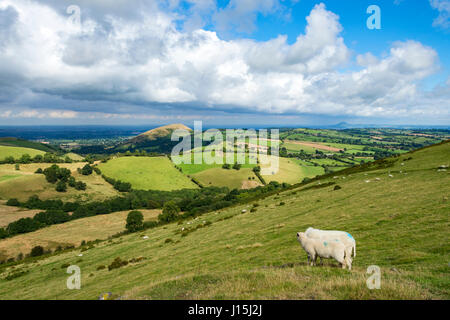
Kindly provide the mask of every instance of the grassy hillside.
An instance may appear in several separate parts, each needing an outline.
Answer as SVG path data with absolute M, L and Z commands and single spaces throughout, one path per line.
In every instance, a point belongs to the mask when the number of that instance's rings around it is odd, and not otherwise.
M 0 299 L 96 299 L 102 292 L 111 292 L 125 299 L 379 299 L 449 299 L 450 223 L 448 216 L 450 205 L 448 201 L 450 186 L 449 171 L 437 171 L 439 166 L 448 164 L 450 157 L 450 142 L 407 154 L 366 171 L 336 174 L 305 186 L 260 200 L 256 212 L 249 213 L 250 205 L 243 205 L 207 214 L 195 220 L 164 226 L 101 243 L 83 253 L 82 261 L 77 257 L 78 251 L 47 257 L 36 262 L 0 269 Z M 306 255 L 296 240 L 296 232 L 310 226 L 325 229 L 337 229 L 349 231 L 357 241 L 357 253 L 352 272 L 338 268 L 334 262 L 327 261 L 324 266 L 312 267 L 306 266 Z M 67 290 L 65 286 L 68 275 L 62 265 L 68 263 L 80 266 L 82 274 L 82 290 Z M 381 267 L 381 290 L 370 290 L 366 287 L 367 269 L 371 264 Z M 141 257 L 146 259 L 115 270 L 97 270 L 98 266 L 109 265 L 117 256 L 124 260 Z M 20 274 L 23 270 L 24 274 L 11 280 L 4 279 L 13 272 Z M 337 183 L 342 189 L 334 191 L 334 185 L 328 186 L 326 182 Z M 193 229 L 202 223 L 206 227 Z M 148 240 L 143 240 L 143 235 L 149 236 Z M 180 233 L 185 228 L 185 237 Z
M 63 164 L 58 164 L 58 166 L 70 169 L 74 177 L 78 180 L 82 181 L 88 185 L 86 191 L 78 191 L 73 188 L 68 188 L 67 192 L 63 193 L 56 192 L 54 185 L 47 182 L 44 175 L 33 173 L 39 168 L 44 169 L 53 165 L 46 163 L 21 164 L 19 171 L 15 170 L 15 165 L 0 165 L 0 199 L 5 199 L 16 198 L 23 202 L 33 195 L 38 195 L 40 199 L 44 200 L 49 199 L 60 199 L 66 201 L 70 201 L 79 200 L 84 201 L 101 200 L 119 195 L 117 191 L 100 176 L 94 173 L 88 176 L 83 176 L 77 172 L 77 168 L 83 167 L 86 163 L 81 163 Z
M 45 152 L 55 152 L 56 150 L 54 147 L 44 144 L 36 142 L 10 137 L 2 137 L 4 138 L 0 138 L 0 145 L 7 146 L 20 147 L 33 149 L 38 150 Z
M 17 159 L 21 157 L 25 154 L 27 154 L 33 157 L 37 155 L 44 155 L 45 153 L 46 152 L 40 150 L 28 148 L 20 147 L 8 146 L 0 145 L 0 160 L 4 160 L 6 158 L 11 156 L 15 159 Z
M 131 183 L 134 189 L 147 190 L 162 190 L 167 191 L 188 188 L 199 188 L 192 181 L 176 169 L 167 157 L 123 157 L 110 160 L 106 163 L 99 164 L 102 173 L 109 177 L 118 180 Z

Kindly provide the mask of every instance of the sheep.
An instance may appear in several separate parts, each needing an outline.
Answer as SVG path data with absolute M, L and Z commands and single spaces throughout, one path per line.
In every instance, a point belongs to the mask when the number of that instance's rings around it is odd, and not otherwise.
M 315 239 L 307 237 L 305 233 L 301 232 L 297 232 L 297 239 L 303 248 L 306 252 L 308 256 L 308 263 L 312 266 L 316 265 L 317 257 L 324 258 L 333 258 L 340 263 L 344 270 L 348 265 L 349 270 L 351 270 L 351 259 L 346 252 L 346 247 L 341 241 L 336 239 L 332 241 L 320 239 Z
M 355 258 L 356 256 L 356 242 L 354 238 L 348 232 L 331 230 L 322 230 L 316 229 L 309 227 L 305 232 L 307 236 L 311 238 L 329 240 L 329 241 L 334 240 L 340 240 L 346 246 L 346 250 L 349 254 L 349 256 Z

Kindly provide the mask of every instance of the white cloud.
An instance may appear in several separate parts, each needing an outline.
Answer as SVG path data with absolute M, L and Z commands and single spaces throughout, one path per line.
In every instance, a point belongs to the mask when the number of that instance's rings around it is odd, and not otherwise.
M 430 0 L 430 3 L 433 9 L 435 9 L 439 11 L 439 15 L 433 22 L 433 26 L 438 27 L 442 27 L 440 28 L 446 29 L 450 28 L 450 0 Z
M 340 70 L 351 62 L 351 54 L 341 34 L 343 29 L 338 16 L 327 10 L 323 4 L 315 6 L 307 18 L 307 29 L 290 45 L 284 35 L 265 42 L 242 39 L 225 41 L 215 32 L 198 29 L 193 21 L 191 30 L 181 31 L 175 27 L 179 15 L 142 1 L 135 2 L 142 8 L 136 18 L 126 6 L 126 2 L 86 2 L 87 9 L 82 8 L 82 26 L 70 25 L 61 2 L 46 0 L 46 5 L 26 0 L 3 0 L 0 5 L 0 14 L 7 22 L 0 26 L 0 37 L 4 36 L 2 30 L 14 31 L 0 52 L 0 105 L 10 110 L 12 106 L 27 106 L 31 109 L 16 113 L 26 117 L 74 118 L 87 114 L 91 116 L 110 114 L 123 115 L 132 113 L 147 115 L 156 110 L 161 111 L 194 110 L 206 112 L 260 112 L 278 114 L 286 113 L 369 116 L 403 116 L 419 112 L 448 117 L 449 94 L 442 94 L 438 100 L 421 91 L 420 82 L 438 69 L 438 59 L 436 51 L 417 42 L 410 41 L 394 43 L 387 57 L 379 58 L 370 53 L 357 55 L 358 70 L 344 72 Z M 278 1 L 233 1 L 224 10 L 238 15 L 250 12 L 270 13 L 276 10 Z M 193 13 L 212 10 L 211 1 L 191 0 Z M 167 4 L 169 8 L 179 3 L 174 0 Z

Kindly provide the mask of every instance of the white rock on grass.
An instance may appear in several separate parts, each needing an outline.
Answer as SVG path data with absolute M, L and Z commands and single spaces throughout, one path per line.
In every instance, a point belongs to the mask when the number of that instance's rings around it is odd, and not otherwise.
M 146 240 L 150 238 L 148 236 L 144 236 L 143 239 Z

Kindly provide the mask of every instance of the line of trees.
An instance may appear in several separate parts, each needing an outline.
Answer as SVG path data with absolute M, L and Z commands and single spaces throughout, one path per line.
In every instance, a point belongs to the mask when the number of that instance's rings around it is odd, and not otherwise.
M 23 154 L 20 158 L 16 158 L 9 156 L 0 161 L 0 164 L 18 164 L 41 163 L 67 163 L 80 162 L 73 160 L 67 156 L 63 159 L 60 155 L 53 153 L 48 152 L 43 155 L 39 154 L 33 157 L 28 154 Z
M 199 189 L 188 189 L 169 191 L 148 190 L 150 191 L 135 190 L 122 197 L 117 197 L 107 200 L 87 203 L 73 202 L 63 202 L 59 200 L 42 200 L 37 196 L 30 197 L 26 202 L 21 202 L 16 199 L 9 199 L 6 205 L 24 207 L 30 209 L 38 209 L 47 211 L 38 214 L 31 218 L 23 218 L 11 223 L 5 228 L 0 228 L 0 238 L 10 237 L 22 233 L 32 232 L 50 225 L 92 216 L 130 210 L 167 208 L 168 212 L 176 207 L 177 212 L 184 211 L 183 215 L 175 215 L 169 212 L 161 217 L 161 222 L 168 222 L 189 217 L 200 215 L 204 213 L 217 210 L 264 196 L 271 192 L 277 192 L 290 186 L 286 184 L 280 184 L 276 182 L 272 182 L 265 186 L 246 190 L 234 189 L 230 191 L 228 188 L 210 187 Z

